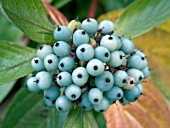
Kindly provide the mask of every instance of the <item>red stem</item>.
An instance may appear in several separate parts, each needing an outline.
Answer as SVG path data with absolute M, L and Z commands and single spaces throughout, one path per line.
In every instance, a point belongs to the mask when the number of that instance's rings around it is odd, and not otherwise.
M 97 4 L 97 0 L 92 0 L 91 3 L 88 15 L 88 18 L 94 18 L 95 16 Z

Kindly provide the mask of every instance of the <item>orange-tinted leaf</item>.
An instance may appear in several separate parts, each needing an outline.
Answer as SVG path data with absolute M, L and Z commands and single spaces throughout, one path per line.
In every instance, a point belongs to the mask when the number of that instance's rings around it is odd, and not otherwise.
M 52 21 L 59 26 L 64 25 L 68 25 L 68 19 L 58 10 L 54 7 L 48 4 L 44 1 L 43 2 L 44 6 L 46 9 Z

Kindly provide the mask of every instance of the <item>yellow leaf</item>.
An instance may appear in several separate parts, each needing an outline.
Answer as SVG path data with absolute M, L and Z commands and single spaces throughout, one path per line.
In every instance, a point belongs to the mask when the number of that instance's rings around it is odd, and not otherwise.
M 167 31 L 165 32 L 170 32 L 170 20 L 167 20 L 166 22 L 157 27 L 156 28 L 160 30 Z

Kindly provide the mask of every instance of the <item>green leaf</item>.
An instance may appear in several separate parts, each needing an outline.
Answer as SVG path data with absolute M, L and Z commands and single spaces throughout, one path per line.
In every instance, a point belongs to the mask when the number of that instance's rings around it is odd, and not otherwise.
M 73 0 L 56 0 L 58 1 L 54 1 L 53 4 L 57 9 L 59 9 L 66 5 L 67 4 Z
M 64 126 L 64 128 L 98 128 L 97 124 L 92 111 L 83 111 L 82 108 L 78 107 L 74 108 L 69 112 L 66 122 Z
M 98 126 L 95 119 L 92 111 L 82 111 L 83 121 L 83 123 L 82 123 L 84 127 L 82 128 L 98 128 Z M 81 107 L 81 109 L 82 109 L 82 108 Z
M 103 113 L 101 113 L 93 111 L 93 113 L 99 128 L 106 128 L 106 121 L 104 116 Z
M 24 34 L 11 23 L 1 14 L 0 15 L 1 28 L 0 33 L 0 40 L 4 40 L 8 41 L 17 42 L 20 40 L 23 35 Z
M 36 50 L 32 49 L 28 47 L 21 46 L 13 43 L 4 41 L 0 41 L 0 84 L 3 84 L 8 82 L 19 78 L 27 75 L 34 71 L 31 65 L 31 59 L 36 56 Z
M 40 128 L 44 128 L 46 124 L 47 115 L 45 110 L 44 112 L 43 110 L 43 106 L 41 98 L 42 98 L 42 95 L 38 94 L 32 94 L 25 89 L 26 88 L 21 88 L 19 92 L 17 94 L 10 106 L 8 111 L 3 122 L 2 127 L 3 128 Z
M 0 87 L 0 103 L 3 101 L 12 89 L 16 82 L 17 81 L 13 81 L 11 82 L 10 82 L 1 86 Z
M 134 38 L 143 34 L 155 27 L 164 22 L 168 19 L 170 18 L 170 1 L 168 0 L 138 0 L 129 6 L 119 18 L 116 25 L 117 25 L 117 27 L 116 34 L 123 35 L 129 38 L 129 37 Z
M 16 26 L 24 32 L 26 36 L 27 36 L 33 40 L 40 43 L 53 43 L 54 41 L 53 33 L 54 27 L 50 22 L 48 19 L 46 10 L 41 2 L 41 0 L 4 0 L 0 0 L 1 6 L 8 16 Z
M 62 128 L 65 121 L 68 113 L 59 113 L 55 107 L 51 108 L 50 109 L 45 107 L 42 98 L 43 100 L 43 96 L 40 94 L 31 93 L 26 90 L 28 89 L 22 88 L 21 88 L 13 100 L 5 116 L 2 126 L 2 128 Z
M 66 118 L 68 114 L 68 112 L 58 112 L 56 108 L 57 107 L 52 107 L 54 108 L 51 108 L 48 119 L 47 120 L 47 127 L 50 128 L 62 128 L 66 119 Z

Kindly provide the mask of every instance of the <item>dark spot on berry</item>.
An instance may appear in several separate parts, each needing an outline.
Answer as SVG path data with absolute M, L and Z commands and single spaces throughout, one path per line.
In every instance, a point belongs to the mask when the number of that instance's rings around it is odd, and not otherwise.
M 62 78 L 62 76 L 59 76 L 58 79 L 61 80 Z
M 118 92 L 117 97 L 121 97 L 121 94 L 119 93 Z
M 84 106 L 81 107 L 84 109 L 86 109 L 86 107 Z
M 64 67 L 64 64 L 62 63 L 59 65 L 62 67 Z
M 46 99 L 49 99 L 48 95 L 47 97 L 46 95 Z
M 49 61 L 48 59 L 48 63 L 51 64 L 52 62 L 51 58 Z
M 37 60 L 34 60 L 34 61 L 36 64 L 40 61 Z
M 90 20 L 91 19 L 87 18 L 87 22 L 90 22 Z
M 100 112 L 104 112 L 104 110 L 100 110 Z
M 61 28 L 59 27 L 58 26 L 57 31 L 61 31 Z
M 58 47 L 59 45 L 59 43 L 55 43 L 55 46 Z
M 140 81 L 143 79 L 141 75 L 139 78 Z
M 71 96 L 73 99 L 77 97 L 75 96 L 77 95 L 73 94 Z
M 140 58 L 143 60 L 146 58 L 142 57 Z
M 106 53 L 104 54 L 106 58 L 107 57 L 109 56 L 109 53 Z
M 60 107 L 57 108 L 61 111 L 63 109 Z
M 138 98 L 139 97 L 135 97 L 134 100 L 137 100 Z
M 114 38 L 110 36 L 108 39 L 111 40 Z
M 104 80 L 108 83 L 111 81 L 109 80 L 111 79 L 107 78 Z
M 144 94 L 142 93 L 141 91 L 140 95 Z
M 125 79 L 121 82 L 126 83 L 126 79 Z
M 85 48 L 81 48 L 80 50 L 81 52 L 85 52 Z
M 98 70 L 98 67 L 96 65 L 92 68 L 95 70 Z
M 130 81 L 131 86 L 133 83 L 134 85 L 134 81 Z
M 77 75 L 78 78 L 82 78 L 82 75 L 80 74 Z
M 82 31 L 82 34 L 85 35 L 87 33 L 84 31 Z
M 97 97 L 95 100 L 94 98 L 94 102 L 98 102 L 98 101 Z
M 36 83 L 39 83 L 39 80 L 36 80 Z
M 38 49 L 42 50 L 43 46 L 42 46 Z
M 120 55 L 120 59 L 123 59 L 123 57 L 124 56 Z

